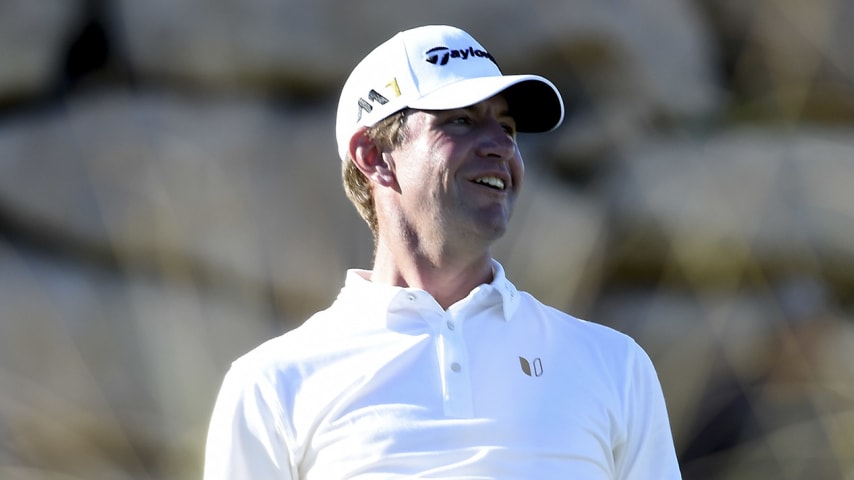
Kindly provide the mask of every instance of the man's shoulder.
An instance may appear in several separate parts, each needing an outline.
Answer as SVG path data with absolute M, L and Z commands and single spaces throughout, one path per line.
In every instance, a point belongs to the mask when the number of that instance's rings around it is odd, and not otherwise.
M 611 327 L 603 324 L 577 317 L 560 309 L 542 302 L 528 292 L 521 292 L 522 301 L 516 314 L 525 317 L 535 317 L 546 324 L 551 328 L 584 341 L 592 341 L 598 343 L 630 345 L 636 343 L 630 336 Z
M 232 368 L 250 368 L 254 369 L 265 368 L 276 369 L 300 361 L 311 354 L 323 340 L 324 336 L 328 336 L 331 329 L 328 325 L 329 319 L 325 312 L 321 311 L 315 314 L 303 323 L 272 338 L 267 339 L 239 357 L 232 364 Z

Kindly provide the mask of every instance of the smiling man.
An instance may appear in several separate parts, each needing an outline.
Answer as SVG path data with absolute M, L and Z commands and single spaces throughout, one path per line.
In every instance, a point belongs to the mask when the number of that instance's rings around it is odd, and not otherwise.
M 524 164 L 516 142 L 517 133 L 546 132 L 560 126 L 565 112 L 560 94 L 552 83 L 537 75 L 503 75 L 492 55 L 466 32 L 450 26 L 427 26 L 401 32 L 369 53 L 355 68 L 342 89 L 336 127 L 345 191 L 374 234 L 375 250 L 372 270 L 350 270 L 336 302 L 294 330 L 267 342 L 235 361 L 225 378 L 211 420 L 205 462 L 205 479 L 382 479 L 407 478 L 502 479 L 680 479 L 662 390 L 647 354 L 628 336 L 558 311 L 515 288 L 491 253 L 492 244 L 505 233 L 524 177 Z

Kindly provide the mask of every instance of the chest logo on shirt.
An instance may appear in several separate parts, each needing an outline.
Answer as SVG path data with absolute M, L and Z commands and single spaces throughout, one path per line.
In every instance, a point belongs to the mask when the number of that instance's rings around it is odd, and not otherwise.
M 524 357 L 519 356 L 520 365 L 522 370 L 527 376 L 531 376 L 540 377 L 544 372 L 541 358 L 537 357 L 530 361 Z

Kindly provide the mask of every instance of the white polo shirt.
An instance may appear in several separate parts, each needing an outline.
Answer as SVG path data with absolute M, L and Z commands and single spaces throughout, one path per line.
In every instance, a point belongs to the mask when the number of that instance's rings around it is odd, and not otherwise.
M 444 311 L 426 291 L 370 283 L 368 271 L 350 270 L 337 301 L 299 327 L 260 346 L 233 363 L 224 380 L 211 421 L 206 450 L 205 479 L 302 479 L 311 480 L 425 478 L 466 479 L 606 479 L 667 480 L 680 478 L 660 382 L 647 355 L 632 339 L 611 329 L 566 315 L 517 290 L 505 277 L 502 267 L 495 261 L 495 279 Z

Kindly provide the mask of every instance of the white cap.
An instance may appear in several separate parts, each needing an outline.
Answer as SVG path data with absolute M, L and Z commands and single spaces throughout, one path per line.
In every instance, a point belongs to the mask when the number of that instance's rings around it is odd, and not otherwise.
M 538 75 L 503 75 L 492 55 L 466 32 L 455 27 L 434 25 L 420 27 L 400 32 L 370 52 L 354 69 L 345 83 L 338 105 L 336 131 L 339 154 L 343 161 L 347 158 L 351 136 L 362 126 L 370 127 L 392 114 L 406 108 L 430 110 L 443 110 L 467 107 L 503 92 L 519 132 L 547 132 L 560 125 L 564 117 L 564 106 L 559 91 L 550 81 Z

